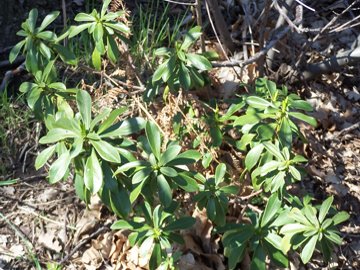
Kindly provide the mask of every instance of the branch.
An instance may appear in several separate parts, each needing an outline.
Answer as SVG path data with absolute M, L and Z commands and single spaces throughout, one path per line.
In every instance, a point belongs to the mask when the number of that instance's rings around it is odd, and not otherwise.
M 231 67 L 236 66 L 243 67 L 247 65 L 257 61 L 260 57 L 264 56 L 275 44 L 287 34 L 290 29 L 290 26 L 286 26 L 285 28 L 278 33 L 276 37 L 269 42 L 263 49 L 250 58 L 246 60 L 242 61 L 234 60 L 219 62 L 212 62 L 213 67 Z
M 360 62 L 360 46 L 353 49 L 347 50 L 348 51 L 338 53 L 338 54 L 327 59 L 322 62 L 314 64 L 309 64 L 304 71 L 299 74 L 300 80 L 309 80 L 314 78 L 323 74 L 339 71 L 342 67 L 347 66 L 352 66 Z

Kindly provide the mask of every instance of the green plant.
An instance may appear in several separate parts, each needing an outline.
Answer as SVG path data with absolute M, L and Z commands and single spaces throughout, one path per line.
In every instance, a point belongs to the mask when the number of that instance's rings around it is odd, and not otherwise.
M 205 83 L 205 77 L 204 73 L 212 68 L 211 62 L 207 59 L 213 54 L 204 54 L 190 53 L 189 51 L 190 47 L 194 44 L 201 35 L 201 27 L 194 27 L 186 34 L 182 42 L 177 40 L 175 43 L 175 48 L 167 48 L 163 47 L 156 50 L 155 55 L 163 58 L 163 62 L 158 66 L 152 77 L 151 85 L 149 91 L 155 93 L 148 93 L 147 96 L 157 94 L 161 82 L 166 84 L 165 94 L 169 91 L 176 91 L 180 88 L 187 90 L 196 87 L 202 87 Z
M 280 143 L 281 147 L 291 147 L 294 133 L 301 138 L 304 138 L 297 126 L 292 119 L 297 119 L 308 123 L 315 127 L 317 124 L 316 119 L 295 110 L 312 111 L 311 105 L 294 94 L 288 94 L 288 90 L 285 86 L 280 89 L 277 88 L 275 83 L 266 79 L 258 79 L 256 82 L 255 95 L 246 96 L 235 109 L 239 109 L 246 106 L 246 114 L 238 117 L 231 117 L 228 114 L 228 119 L 233 119 L 233 127 L 241 127 L 241 132 L 247 136 L 243 138 L 240 147 L 246 147 L 250 142 L 259 141 L 273 140 L 277 139 Z M 231 114 L 236 111 L 231 110 Z
M 214 178 L 206 179 L 202 176 L 198 175 L 197 179 L 203 184 L 200 188 L 199 193 L 195 195 L 194 199 L 197 203 L 197 206 L 201 209 L 206 207 L 207 215 L 211 221 L 218 225 L 223 226 L 226 222 L 225 217 L 227 212 L 228 206 L 228 198 L 227 196 L 231 194 L 236 195 L 238 191 L 238 187 L 229 185 L 224 185 L 224 179 L 226 172 L 226 165 L 222 163 L 216 167 L 215 176 Z
M 246 154 L 245 163 L 246 169 L 250 171 L 258 162 L 261 159 L 258 167 L 254 169 L 251 175 L 252 183 L 255 188 L 258 189 L 264 184 L 265 188 L 264 187 L 265 192 L 269 192 L 273 193 L 283 189 L 285 183 L 289 184 L 295 181 L 301 181 L 301 174 L 295 166 L 301 163 L 306 163 L 307 159 L 300 155 L 295 155 L 292 159 L 289 150 L 286 146 L 280 151 L 278 144 L 274 144 L 266 140 L 265 142 L 257 144 Z M 267 150 L 262 157 L 261 156 L 263 150 Z
M 155 63 L 155 59 L 153 56 L 155 49 L 164 46 L 172 47 L 176 39 L 180 33 L 180 27 L 185 19 L 186 13 L 182 16 L 178 15 L 174 20 L 170 26 L 171 15 L 169 3 L 158 0 L 152 1 L 148 4 L 140 4 L 132 15 L 133 20 L 132 27 L 132 34 L 129 47 L 131 54 L 134 58 L 136 64 L 141 65 L 145 61 L 145 69 L 148 65 L 151 68 Z
M 171 248 L 171 242 L 183 243 L 182 237 L 174 232 L 184 229 L 186 229 L 194 225 L 195 219 L 191 217 L 183 217 L 176 220 L 173 213 L 164 212 L 159 204 L 152 212 L 151 206 L 146 201 L 142 208 L 143 217 L 134 217 L 132 221 L 118 220 L 110 227 L 115 230 L 123 229 L 127 229 L 132 231 L 128 238 L 131 245 L 139 244 L 139 253 L 140 257 L 145 257 L 151 254 L 149 263 L 150 269 L 156 269 L 161 264 L 162 260 L 167 258 L 166 250 Z
M 143 150 L 143 154 L 146 160 L 139 160 L 127 163 L 121 166 L 117 169 L 116 174 L 125 172 L 132 169 L 132 181 L 133 189 L 130 196 L 132 202 L 136 200 L 141 192 L 149 202 L 153 201 L 153 195 L 157 190 L 160 201 L 164 206 L 170 206 L 172 199 L 172 190 L 179 187 L 189 192 L 196 191 L 198 188 L 197 182 L 188 171 L 188 165 L 197 161 L 201 155 L 196 150 L 189 150 L 181 153 L 181 147 L 174 142 L 170 143 L 166 149 L 162 153 L 161 136 L 160 131 L 154 123 L 148 122 L 145 127 L 146 135 L 146 140 L 143 140 L 142 146 Z
M 38 119 L 42 119 L 48 115 L 52 115 L 56 113 L 57 109 L 59 108 L 63 110 L 71 110 L 67 102 L 72 99 L 78 90 L 76 89 L 67 89 L 65 84 L 56 81 L 57 77 L 55 66 L 54 68 L 55 60 L 49 61 L 44 70 L 38 70 L 34 75 L 34 82 L 25 82 L 20 85 L 20 92 L 26 94 L 28 106 L 32 109 L 35 115 Z
M 335 226 L 345 221 L 349 218 L 349 214 L 345 212 L 339 212 L 330 218 L 325 218 L 327 216 L 333 201 L 333 197 L 328 197 L 321 205 L 318 209 L 307 203 L 302 210 L 294 208 L 288 213 L 288 217 L 293 221 L 286 223 L 281 229 L 279 233 L 285 235 L 282 242 L 283 249 L 286 253 L 291 247 L 294 249 L 302 248 L 300 255 L 302 261 L 305 265 L 311 258 L 315 249 L 318 248 L 326 261 L 330 260 L 332 251 L 334 244 L 339 245 L 343 242 Z
M 263 212 L 259 216 L 251 212 L 249 216 L 251 220 L 251 224 L 238 224 L 230 226 L 230 229 L 225 231 L 222 241 L 225 248 L 224 253 L 229 261 L 229 269 L 234 269 L 239 262 L 241 262 L 247 250 L 253 252 L 250 269 L 257 270 L 266 269 L 266 256 L 270 256 L 272 262 L 276 263 L 279 267 L 288 267 L 288 260 L 285 254 L 283 253 L 281 244 L 282 240 L 278 233 L 279 221 L 283 219 L 284 215 L 278 215 L 281 210 L 281 202 L 277 194 L 273 194 L 269 199 Z
M 123 38 L 121 34 L 126 34 L 130 32 L 128 27 L 123 23 L 114 20 L 125 15 L 125 11 L 111 12 L 107 10 L 111 0 L 104 0 L 100 14 L 95 8 L 90 14 L 82 13 L 76 14 L 75 21 L 85 23 L 75 26 L 71 26 L 68 32 L 68 37 L 71 38 L 77 35 L 81 32 L 87 29 L 92 36 L 95 46 L 92 55 L 92 61 L 94 66 L 97 70 L 101 70 L 101 57 L 106 53 L 110 61 L 114 63 L 117 63 L 119 56 L 119 50 L 115 39 L 116 37 Z
M 54 183 L 66 177 L 69 171 L 71 162 L 75 168 L 75 182 L 77 194 L 84 200 L 90 195 L 105 189 L 108 191 L 114 190 L 114 194 L 104 194 L 111 205 L 111 195 L 120 195 L 125 200 L 124 207 L 117 211 L 116 205 L 112 204 L 115 212 L 125 215 L 130 210 L 126 192 L 121 191 L 124 188 L 112 177 L 111 164 L 120 164 L 122 155 L 125 159 L 133 159 L 132 154 L 124 148 L 116 145 L 121 143 L 121 138 L 138 131 L 144 126 L 144 120 L 140 118 L 130 118 L 120 122 L 116 122 L 117 117 L 124 112 L 127 108 L 120 108 L 113 111 L 109 109 L 105 109 L 93 119 L 91 115 L 91 97 L 86 91 L 78 90 L 76 97 L 77 106 L 79 111 L 75 116 L 72 112 L 59 111 L 56 115 L 50 116 L 46 119 L 46 124 L 49 131 L 45 136 L 40 139 L 40 144 L 52 144 L 38 155 L 35 164 L 36 169 L 41 168 L 56 152 L 57 158 L 50 167 L 49 174 L 49 182 Z M 121 190 L 117 192 L 118 187 Z M 106 185 L 103 187 L 104 181 Z
M 26 67 L 29 72 L 34 73 L 44 68 L 47 64 L 54 56 L 57 53 L 65 63 L 72 64 L 72 65 L 76 64 L 76 59 L 72 52 L 62 45 L 58 44 L 60 40 L 53 31 L 44 30 L 59 16 L 59 12 L 57 11 L 51 13 L 46 16 L 39 27 L 36 27 L 36 23 L 38 18 L 38 13 L 37 9 L 32 9 L 26 21 L 21 24 L 21 30 L 16 34 L 25 38 L 15 45 L 12 49 L 9 56 L 9 61 L 13 62 L 23 48 L 23 54 L 26 54 Z

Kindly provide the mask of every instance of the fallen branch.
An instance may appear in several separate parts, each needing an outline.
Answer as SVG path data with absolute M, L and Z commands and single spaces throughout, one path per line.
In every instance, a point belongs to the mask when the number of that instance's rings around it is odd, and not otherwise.
M 358 48 L 347 50 L 348 51 L 338 53 L 338 54 L 327 59 L 322 62 L 314 64 L 310 64 L 304 69 L 306 70 L 297 75 L 295 73 L 295 77 L 299 77 L 302 80 L 309 80 L 314 78 L 323 74 L 339 71 L 342 67 L 347 66 L 352 66 L 360 62 L 360 47 L 356 47 Z
M 22 63 L 22 64 L 15 69 L 14 70 L 10 70 L 6 72 L 1 84 L 0 85 L 0 94 L 5 90 L 7 86 L 10 82 L 14 76 L 18 75 L 20 73 L 25 70 L 25 62 Z
M 243 67 L 257 61 L 260 57 L 264 56 L 273 46 L 289 32 L 291 26 L 287 26 L 277 34 L 275 38 L 270 41 L 263 49 L 250 58 L 242 61 L 234 60 L 219 62 L 216 61 L 212 62 L 213 67 L 231 67 L 236 66 Z

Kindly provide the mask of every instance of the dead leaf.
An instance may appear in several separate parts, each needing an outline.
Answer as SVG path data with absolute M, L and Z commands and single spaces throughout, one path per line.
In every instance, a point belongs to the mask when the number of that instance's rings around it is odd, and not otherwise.
M 46 233 L 41 233 L 38 237 L 38 243 L 50 250 L 52 250 L 56 252 L 60 252 L 62 251 L 62 247 L 59 242 L 56 238 L 56 232 L 54 231 L 50 231 Z
M 82 257 L 82 262 L 86 265 L 86 269 L 97 269 L 101 267 L 103 259 L 102 258 L 100 251 L 96 250 L 92 245 L 90 248 L 85 251 Z

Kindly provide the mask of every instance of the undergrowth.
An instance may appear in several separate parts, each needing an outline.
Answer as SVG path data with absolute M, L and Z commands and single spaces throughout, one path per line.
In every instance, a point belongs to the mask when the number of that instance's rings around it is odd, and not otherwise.
M 207 147 L 210 152 L 199 151 L 199 142 L 194 141 L 192 149 L 185 149 L 181 142 L 188 136 L 180 131 L 185 114 L 173 118 L 179 140 L 170 140 L 156 121 L 139 117 L 127 117 L 128 106 L 113 110 L 106 108 L 96 114 L 92 112 L 93 101 L 89 92 L 75 88 L 69 88 L 57 78 L 56 62 L 61 60 L 69 65 L 75 66 L 86 55 L 92 55 L 86 62 L 99 71 L 103 69 L 106 60 L 117 66 L 121 59 L 120 42 L 128 43 L 138 65 L 145 63 L 155 72 L 150 76 L 143 99 L 150 103 L 159 104 L 158 96 L 162 94 L 165 104 L 169 96 L 198 89 L 211 83 L 208 72 L 212 69 L 211 60 L 218 55 L 210 52 L 199 54 L 194 48 L 202 32 L 199 25 L 182 34 L 180 30 L 184 18 L 178 17 L 172 25 L 167 15 L 168 5 L 162 13 L 157 11 L 160 1 L 156 1 L 147 9 L 140 7 L 131 29 L 124 22 L 125 10 L 111 11 L 107 8 L 111 0 L 105 0 L 100 11 L 95 10 L 75 15 L 76 23 L 59 36 L 46 28 L 58 17 L 58 12 L 50 13 L 37 28 L 37 11 L 33 9 L 17 34 L 24 38 L 10 52 L 10 62 L 20 53 L 26 56 L 26 68 L 33 76 L 33 80 L 22 84 L 19 90 L 26 94 L 27 102 L 39 120 L 45 123 L 47 132 L 38 142 L 47 146 L 37 157 L 35 165 L 37 170 L 50 162 L 48 179 L 51 184 L 66 179 L 72 174 L 77 196 L 88 204 L 91 196 L 97 194 L 106 206 L 115 213 L 119 220 L 112 225 L 113 230 L 124 229 L 130 231 L 129 240 L 132 245 L 138 245 L 141 256 L 149 258 L 149 269 L 172 269 L 180 256 L 172 243 L 183 243 L 180 232 L 194 225 L 196 219 L 180 208 L 187 207 L 176 197 L 183 193 L 189 196 L 198 209 L 205 209 L 208 218 L 213 224 L 215 232 L 221 236 L 221 243 L 230 269 L 235 269 L 248 253 L 251 258 L 250 269 L 266 269 L 267 262 L 282 267 L 289 267 L 289 251 L 298 253 L 303 263 L 309 263 L 315 251 L 320 251 L 325 261 L 330 261 L 333 248 L 343 242 L 335 225 L 347 220 L 349 215 L 332 207 L 333 198 L 329 197 L 319 205 L 309 196 L 299 198 L 289 192 L 288 187 L 303 179 L 305 173 L 304 169 L 307 159 L 293 150 L 294 140 L 307 141 L 297 125 L 299 120 L 316 127 L 317 121 L 305 113 L 312 110 L 311 105 L 284 87 L 280 87 L 265 78 L 260 78 L 252 85 L 248 85 L 249 93 L 236 98 L 225 111 L 220 111 L 218 106 L 223 100 L 216 100 L 209 103 L 202 101 L 208 112 L 202 116 L 190 115 L 194 119 L 202 117 L 207 126 L 206 136 L 211 139 Z M 227 218 L 230 200 L 240 200 L 245 179 L 249 180 L 261 210 L 257 211 L 243 205 L 242 216 L 237 223 L 230 223 Z M 241 161 L 240 178 L 231 174 L 231 166 L 212 154 L 226 145 L 246 158 Z M 0 134 L 5 134 L 7 125 L 14 125 L 18 112 L 7 103 L 7 98 L 3 97 L 2 115 L 12 115 Z M 67 37 L 69 47 L 65 47 L 60 43 Z M 135 212 L 133 207 L 139 203 L 141 210 Z M 232 131 L 238 136 L 229 136 Z M 191 105 L 187 111 L 193 111 Z

